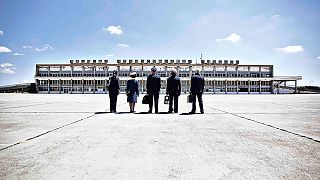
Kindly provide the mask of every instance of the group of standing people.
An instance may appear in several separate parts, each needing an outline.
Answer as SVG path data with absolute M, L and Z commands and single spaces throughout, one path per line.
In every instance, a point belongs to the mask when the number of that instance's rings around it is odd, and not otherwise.
M 161 80 L 159 75 L 157 75 L 157 68 L 153 67 L 150 75 L 148 75 L 146 84 L 147 92 L 149 99 L 149 108 L 148 113 L 152 113 L 153 105 L 154 105 L 155 114 L 159 113 L 158 109 L 159 99 L 159 95 L 161 87 Z M 180 79 L 177 75 L 177 70 L 172 70 L 170 75 L 167 79 L 166 95 L 170 96 L 169 97 L 169 108 L 168 113 L 178 113 L 178 103 L 179 97 L 181 93 L 181 83 Z M 188 113 L 193 114 L 196 112 L 196 99 L 198 99 L 201 114 L 204 113 L 202 97 L 204 90 L 205 81 L 197 69 L 195 73 L 191 78 L 191 83 L 190 92 L 192 99 L 192 110 Z M 130 111 L 131 113 L 135 112 L 135 104 L 139 95 L 139 85 L 136 79 L 136 72 L 130 72 L 130 78 L 127 82 L 126 87 L 127 102 L 129 103 Z M 113 71 L 113 76 L 109 78 L 109 85 L 108 85 L 110 101 L 110 112 L 115 113 L 116 111 L 117 97 L 120 92 L 119 78 L 117 76 L 117 71 Z

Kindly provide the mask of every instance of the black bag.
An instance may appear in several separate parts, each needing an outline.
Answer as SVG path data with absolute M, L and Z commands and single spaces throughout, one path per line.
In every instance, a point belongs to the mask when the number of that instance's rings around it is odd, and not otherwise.
M 194 96 L 193 98 L 194 95 L 190 94 L 189 94 L 187 97 L 187 103 L 192 103 L 193 101 Z
M 169 96 L 167 95 L 165 96 L 164 97 L 164 104 L 168 104 L 169 102 Z
M 150 96 L 151 95 L 147 94 L 143 97 L 142 102 L 142 104 L 150 104 Z

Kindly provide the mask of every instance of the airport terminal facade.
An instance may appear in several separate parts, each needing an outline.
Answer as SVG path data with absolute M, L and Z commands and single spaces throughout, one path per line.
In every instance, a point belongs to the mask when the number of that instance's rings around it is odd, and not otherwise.
M 151 67 L 156 67 L 161 78 L 162 84 L 161 93 L 165 93 L 166 84 L 166 80 L 169 76 L 172 69 L 176 69 L 181 80 L 182 89 L 182 93 L 188 93 L 190 88 L 190 78 L 198 69 L 205 79 L 205 93 L 222 94 L 267 94 L 280 93 L 280 85 L 286 85 L 286 82 L 293 81 L 294 85 L 292 92 L 297 93 L 297 81 L 302 79 L 301 76 L 274 76 L 273 65 L 240 65 L 238 60 L 202 60 L 198 63 L 194 63 L 193 60 L 153 59 L 118 59 L 116 63 L 111 63 L 107 60 L 70 60 L 70 64 L 36 64 L 35 80 L 38 93 L 71 94 L 83 94 L 108 93 L 108 80 L 114 70 L 117 70 L 120 81 L 120 86 L 121 92 L 125 92 L 126 82 L 129 78 L 130 72 L 136 72 L 139 83 L 139 92 L 146 93 L 146 80 L 151 71 Z

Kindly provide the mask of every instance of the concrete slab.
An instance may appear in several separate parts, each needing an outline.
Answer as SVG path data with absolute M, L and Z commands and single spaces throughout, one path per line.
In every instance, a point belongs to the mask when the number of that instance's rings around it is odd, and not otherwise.
M 118 114 L 105 113 L 109 106 L 107 95 L 46 95 L 0 94 L 0 138 L 1 148 L 21 141 L 21 143 L 0 151 L 0 176 L 4 179 L 179 179 L 320 179 L 320 173 L 320 110 L 320 95 L 204 95 L 205 114 L 180 115 L 190 111 L 191 104 L 187 104 L 185 94 L 179 98 L 180 103 L 179 114 L 142 114 L 148 110 L 147 105 L 137 104 L 135 114 L 128 113 L 129 109 L 124 95 L 120 95 L 118 105 Z M 163 95 L 160 99 L 160 112 L 166 112 L 168 107 L 162 103 Z

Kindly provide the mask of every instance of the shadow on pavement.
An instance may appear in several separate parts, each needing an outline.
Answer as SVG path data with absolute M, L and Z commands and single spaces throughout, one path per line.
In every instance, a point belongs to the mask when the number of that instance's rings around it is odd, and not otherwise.
M 112 112 L 105 111 L 103 112 L 96 112 L 93 114 L 107 114 Z
M 182 113 L 180 114 L 178 115 L 189 115 L 200 114 L 202 113 Z

